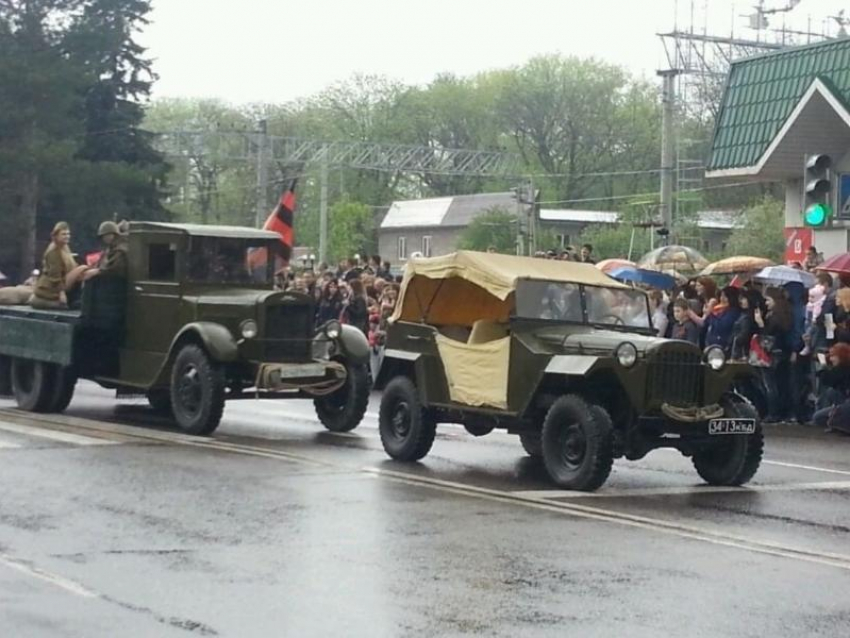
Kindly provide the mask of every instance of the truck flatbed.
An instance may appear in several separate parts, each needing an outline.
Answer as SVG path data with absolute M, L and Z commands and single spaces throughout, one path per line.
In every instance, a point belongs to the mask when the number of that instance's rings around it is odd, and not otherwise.
M 16 317 L 65 323 L 75 325 L 80 323 L 82 314 L 80 310 L 47 310 L 37 309 L 27 306 L 19 305 L 21 306 L 0 306 L 0 316 Z

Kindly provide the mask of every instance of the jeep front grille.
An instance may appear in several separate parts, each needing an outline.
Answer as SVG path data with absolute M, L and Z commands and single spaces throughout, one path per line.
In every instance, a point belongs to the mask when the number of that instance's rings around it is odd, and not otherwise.
M 314 311 L 312 305 L 302 304 L 288 304 L 266 307 L 265 333 L 262 337 L 264 345 L 264 357 L 267 361 L 308 360 L 312 357 L 312 340 L 314 333 Z
M 659 407 L 665 403 L 684 407 L 702 403 L 704 373 L 701 354 L 697 352 L 662 350 L 649 354 L 647 361 L 648 365 L 647 376 L 646 397 L 648 405 Z

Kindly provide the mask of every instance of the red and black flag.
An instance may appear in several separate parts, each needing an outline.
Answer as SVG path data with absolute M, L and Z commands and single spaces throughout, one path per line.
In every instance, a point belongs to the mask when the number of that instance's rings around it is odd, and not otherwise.
M 263 226 L 263 230 L 269 230 L 279 234 L 281 242 L 279 249 L 275 251 L 275 271 L 287 266 L 291 257 L 294 244 L 294 230 L 295 190 L 298 179 L 293 179 L 289 186 L 283 193 L 277 205 L 271 213 Z M 263 248 L 252 252 L 249 258 L 249 267 L 253 271 L 267 263 L 269 257 L 267 250 Z
M 294 233 L 295 189 L 297 185 L 297 179 L 293 179 L 286 191 L 283 193 L 277 205 L 266 221 L 263 228 L 278 233 L 281 237 L 283 248 L 280 256 L 287 262 L 290 260 L 294 244 Z

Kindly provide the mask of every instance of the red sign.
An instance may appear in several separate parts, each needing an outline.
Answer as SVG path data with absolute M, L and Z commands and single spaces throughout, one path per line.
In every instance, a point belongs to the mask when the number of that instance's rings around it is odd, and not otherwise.
M 786 263 L 797 262 L 803 263 L 805 261 L 809 248 L 814 244 L 813 229 L 809 228 L 785 228 L 784 230 L 786 243 L 785 258 Z

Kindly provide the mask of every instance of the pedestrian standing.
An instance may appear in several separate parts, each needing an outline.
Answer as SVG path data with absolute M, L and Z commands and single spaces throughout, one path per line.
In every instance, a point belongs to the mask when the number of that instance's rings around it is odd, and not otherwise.
M 787 419 L 792 408 L 790 394 L 791 334 L 793 327 L 793 318 L 791 308 L 786 299 L 782 290 L 777 288 L 769 288 L 765 293 L 766 315 L 759 310 L 754 313 L 755 322 L 761 333 L 763 348 L 770 353 L 770 366 L 764 369 L 768 408 L 767 422 L 777 422 Z

